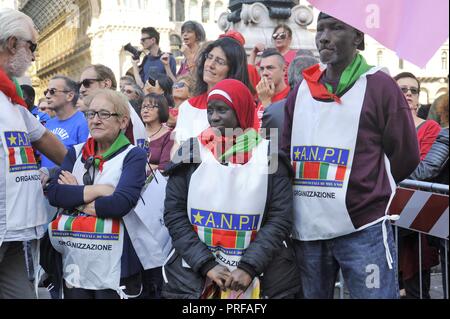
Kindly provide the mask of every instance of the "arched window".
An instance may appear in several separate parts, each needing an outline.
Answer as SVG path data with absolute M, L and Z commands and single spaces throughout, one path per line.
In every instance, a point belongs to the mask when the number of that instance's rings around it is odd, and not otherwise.
M 377 66 L 381 66 L 383 62 L 383 50 L 378 50 L 377 53 Z
M 173 0 L 168 0 L 167 3 L 167 8 L 169 15 L 169 21 L 174 21 L 174 15 Z
M 442 70 L 448 70 L 448 52 L 446 51 L 442 51 L 441 58 L 441 60 Z
M 224 7 L 223 3 L 221 1 L 217 1 L 215 4 L 214 11 L 214 17 L 215 21 L 213 22 L 217 22 L 220 16 L 223 11 L 223 7 Z
M 189 5 L 189 17 L 187 17 L 191 20 L 200 20 L 199 17 L 198 3 L 197 0 L 190 0 Z
M 176 0 L 175 17 L 176 21 L 185 21 L 185 0 Z
M 210 2 L 208 0 L 204 0 L 202 6 L 202 22 L 205 23 L 209 21 L 210 15 Z

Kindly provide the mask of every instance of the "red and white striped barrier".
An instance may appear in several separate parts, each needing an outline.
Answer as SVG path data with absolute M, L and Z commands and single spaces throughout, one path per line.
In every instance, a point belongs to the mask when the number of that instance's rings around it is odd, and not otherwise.
M 388 211 L 389 215 L 400 215 L 400 219 L 394 225 L 404 228 L 410 229 L 434 236 L 445 239 L 449 239 L 449 196 L 416 190 L 409 189 L 398 187 Z

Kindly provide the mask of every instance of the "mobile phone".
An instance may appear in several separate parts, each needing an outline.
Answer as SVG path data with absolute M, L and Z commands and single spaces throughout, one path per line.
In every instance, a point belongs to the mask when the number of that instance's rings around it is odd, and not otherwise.
M 156 80 L 151 77 L 148 77 L 150 78 L 146 81 L 152 86 L 155 86 L 156 84 Z

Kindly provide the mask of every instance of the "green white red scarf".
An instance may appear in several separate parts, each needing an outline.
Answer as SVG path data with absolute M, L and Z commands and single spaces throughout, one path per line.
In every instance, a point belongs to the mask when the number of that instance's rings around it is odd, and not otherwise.
M 99 169 L 100 172 L 102 172 L 104 163 L 108 160 L 113 157 L 122 149 L 127 146 L 131 144 L 127 137 L 121 132 L 114 142 L 107 151 L 100 155 L 96 155 L 96 143 L 94 138 L 90 137 L 85 144 L 82 149 L 82 157 L 85 162 L 89 157 L 94 157 L 94 163 L 95 167 Z

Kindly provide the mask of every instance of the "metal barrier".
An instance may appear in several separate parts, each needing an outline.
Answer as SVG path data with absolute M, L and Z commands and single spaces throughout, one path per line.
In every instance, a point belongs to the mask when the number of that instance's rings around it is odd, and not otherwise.
M 422 256 L 422 234 L 433 236 L 439 238 L 443 244 L 440 248 L 441 269 L 443 278 L 443 291 L 444 299 L 449 299 L 448 288 L 448 251 L 449 229 L 449 204 L 448 199 L 449 189 L 448 185 L 409 180 L 406 180 L 400 183 L 395 196 L 389 208 L 389 214 L 393 215 L 396 214 L 400 215 L 400 219 L 394 223 L 396 245 L 398 255 L 398 227 L 403 228 L 411 231 L 417 233 L 418 239 L 419 279 L 419 287 L 420 299 L 423 299 Z
M 419 280 L 420 298 L 423 299 L 422 274 L 422 234 L 434 236 L 439 238 L 443 244 L 440 250 L 440 254 L 444 299 L 449 299 L 448 259 L 449 237 L 449 186 L 441 184 L 410 180 L 406 180 L 400 183 L 396 193 L 388 209 L 390 215 L 400 215 L 400 219 L 393 223 L 396 244 L 397 260 L 398 262 L 398 228 L 404 228 L 416 233 L 418 237 L 419 257 Z M 341 270 L 335 288 L 339 288 L 339 293 L 340 299 L 344 299 L 344 289 L 345 285 Z

